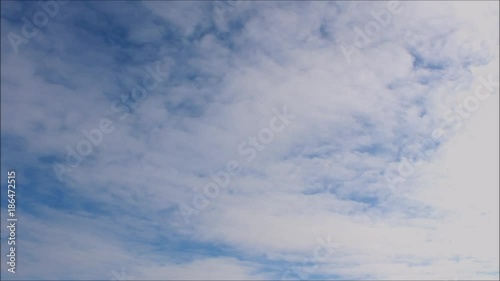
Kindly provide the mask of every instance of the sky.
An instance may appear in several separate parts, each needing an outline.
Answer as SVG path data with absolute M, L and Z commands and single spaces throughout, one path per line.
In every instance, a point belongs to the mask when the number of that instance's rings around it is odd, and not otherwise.
M 312 279 L 335 280 L 499 280 L 499 3 L 495 1 L 366 1 L 140 1 L 48 1 L 1 1 L 1 276 L 3 280 L 208 280 L 297 280 Z M 8 272 L 7 172 L 16 172 L 16 273 Z

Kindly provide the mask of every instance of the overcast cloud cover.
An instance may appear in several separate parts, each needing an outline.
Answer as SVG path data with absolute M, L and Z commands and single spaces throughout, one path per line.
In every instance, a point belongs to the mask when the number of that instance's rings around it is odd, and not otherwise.
M 159 1 L 143 2 L 91 1 L 58 3 L 44 26 L 27 29 L 23 16 L 32 23 L 34 14 L 45 9 L 38 2 L 1 1 L 1 71 L 2 279 L 346 279 L 499 279 L 499 111 L 498 88 L 499 66 L 499 2 L 399 2 L 291 2 Z M 17 170 L 17 273 L 7 273 L 6 176 L 9 169 Z M 68 148 L 76 152 L 86 133 L 101 128 L 107 129 L 85 157 L 68 157 Z M 376 26 L 378 32 L 365 38 L 359 33 Z M 375 21 L 376 15 L 382 15 L 383 27 Z M 321 261 L 314 257 L 321 248 Z

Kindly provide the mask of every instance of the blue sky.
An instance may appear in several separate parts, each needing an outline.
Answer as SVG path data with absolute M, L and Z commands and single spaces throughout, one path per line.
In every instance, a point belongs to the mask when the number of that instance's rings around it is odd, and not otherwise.
M 99 1 L 63 2 L 1 1 L 2 192 L 6 192 L 6 171 L 17 170 L 18 248 L 18 273 L 6 272 L 6 220 L 2 219 L 2 279 L 113 279 L 117 280 L 172 279 L 397 279 L 499 279 L 498 84 L 499 2 L 410 2 L 154 1 L 134 2 Z M 33 36 L 26 36 L 25 18 L 32 24 L 45 8 L 51 13 Z M 323 241 L 329 241 L 327 254 L 321 261 L 315 256 Z M 90 147 L 88 155 L 67 156 Z M 2 200 L 2 218 L 6 218 L 5 195 Z

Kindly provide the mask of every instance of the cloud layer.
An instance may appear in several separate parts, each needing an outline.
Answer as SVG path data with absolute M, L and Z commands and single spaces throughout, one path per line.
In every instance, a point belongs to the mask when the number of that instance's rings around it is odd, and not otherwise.
M 18 175 L 18 272 L 14 275 L 2 269 L 3 279 L 282 279 L 499 279 L 498 85 L 499 69 L 499 6 L 497 2 L 249 2 L 245 1 L 185 2 L 57 2 L 58 11 L 42 27 L 36 27 L 34 14 L 46 9 L 35 2 L 2 2 L 2 129 L 2 175 L 14 168 Z M 336 244 L 324 261 L 311 260 L 322 238 Z M 409 160 L 413 171 L 393 185 L 386 178 L 404 164 Z M 24 17 L 33 23 L 38 32 L 27 39 Z M 486 98 L 469 105 L 478 87 Z M 276 113 L 286 111 L 294 118 L 284 121 Z M 445 131 L 441 138 L 432 137 L 437 128 Z M 239 169 L 232 175 L 228 170 L 228 164 Z M 8 253 L 2 246 L 2 264 Z M 2 244 L 8 235 L 2 231 Z

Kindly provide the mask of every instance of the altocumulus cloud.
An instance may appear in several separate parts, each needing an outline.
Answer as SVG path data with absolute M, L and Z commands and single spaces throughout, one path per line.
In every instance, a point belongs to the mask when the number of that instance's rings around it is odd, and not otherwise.
M 1 2 L 2 177 L 12 168 L 16 170 L 18 186 L 19 245 L 17 252 L 20 264 L 15 276 L 2 266 L 2 279 L 108 279 L 130 277 L 137 279 L 381 279 L 499 279 L 498 228 L 498 98 L 499 2 L 378 2 L 186 1 L 115 2 L 111 1 Z M 178 204 L 188 202 L 233 161 L 238 164 L 238 170 L 211 201 L 186 224 Z M 486 78 L 490 96 L 466 118 L 460 118 L 460 130 L 453 129 L 442 140 L 427 143 L 434 130 L 451 126 L 448 117 Z M 54 163 L 66 163 L 67 150 L 84 139 L 83 131 L 99 144 L 60 180 L 53 169 Z M 390 187 L 384 173 L 392 165 L 401 163 L 412 155 L 425 155 L 403 183 Z M 132 91 L 160 61 L 163 75 L 144 100 Z M 280 133 L 266 129 L 284 107 L 294 116 Z M 6 265 L 6 247 L 2 247 L 2 264 Z M 113 120 L 112 127 L 108 122 L 99 127 L 101 120 Z M 95 129 L 106 130 L 101 139 Z M 2 231 L 2 246 L 8 236 Z M 327 237 L 327 246 L 317 242 Z

